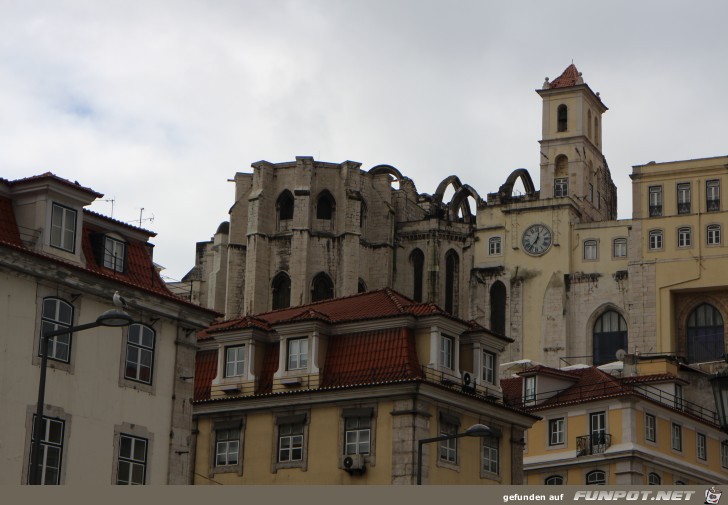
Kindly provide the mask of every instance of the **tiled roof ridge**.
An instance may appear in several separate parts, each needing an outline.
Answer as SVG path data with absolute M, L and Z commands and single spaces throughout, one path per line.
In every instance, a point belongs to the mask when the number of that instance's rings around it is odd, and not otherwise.
M 133 225 L 110 217 L 88 209 L 83 209 L 84 214 L 88 214 L 100 219 L 138 231 L 142 232 L 151 237 L 157 236 L 157 233 L 153 231 L 139 227 Z
M 560 76 L 553 80 L 549 85 L 549 89 L 558 88 L 562 88 L 569 87 L 577 85 L 579 80 L 580 74 L 576 66 L 572 63 L 562 72 Z
M 404 313 L 404 309 L 403 305 L 398 298 L 398 293 L 394 292 L 391 288 L 386 287 L 382 289 L 387 296 L 394 304 L 397 308 L 400 313 Z
M 322 312 L 309 307 L 307 307 L 296 315 L 287 319 L 279 321 L 277 322 L 283 322 L 299 320 L 319 319 L 323 320 L 327 322 L 333 322 L 331 318 L 326 314 Z
M 83 186 L 76 182 L 72 182 L 69 180 L 58 176 L 49 171 L 42 174 L 5 182 L 10 187 L 44 179 L 52 179 L 75 189 L 85 192 L 98 198 L 104 197 L 104 195 L 88 187 Z

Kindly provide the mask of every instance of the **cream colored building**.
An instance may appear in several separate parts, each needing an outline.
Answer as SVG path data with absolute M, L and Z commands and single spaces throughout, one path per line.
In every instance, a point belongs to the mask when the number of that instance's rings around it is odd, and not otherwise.
M 125 329 L 99 327 L 50 339 L 44 414 L 45 436 L 42 440 L 43 483 L 50 484 L 185 484 L 191 481 L 190 438 L 196 332 L 214 320 L 216 314 L 171 295 L 154 266 L 150 238 L 155 234 L 84 209 L 102 194 L 49 173 L 14 181 L 0 180 L 0 396 L 3 433 L 0 450 L 0 484 L 15 485 L 28 483 L 29 457 L 39 381 L 40 331 L 65 328 L 92 322 L 102 313 L 115 307 L 111 298 L 117 290 L 126 301 L 135 323 Z
M 418 303 L 386 288 L 361 294 L 224 321 L 200 333 L 195 386 L 195 484 L 415 484 L 418 466 L 418 440 L 460 433 L 479 423 L 491 429 L 488 437 L 466 437 L 427 444 L 423 448 L 423 484 L 521 484 L 522 480 L 523 434 L 538 418 L 503 404 L 497 369 L 500 355 L 511 339 L 453 317 L 432 304 Z

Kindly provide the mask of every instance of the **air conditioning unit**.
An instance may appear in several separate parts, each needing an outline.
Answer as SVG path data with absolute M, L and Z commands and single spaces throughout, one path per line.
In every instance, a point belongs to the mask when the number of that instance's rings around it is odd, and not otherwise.
M 354 455 L 343 455 L 341 458 L 341 465 L 344 470 L 350 473 L 363 473 L 365 470 L 365 460 L 363 455 L 356 454 Z
M 476 378 L 475 373 L 467 371 L 462 371 L 462 390 L 465 392 L 475 392 Z

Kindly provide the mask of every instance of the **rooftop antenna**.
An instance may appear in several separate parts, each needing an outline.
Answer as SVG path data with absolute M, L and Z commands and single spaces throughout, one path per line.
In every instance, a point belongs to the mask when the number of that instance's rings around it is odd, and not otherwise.
M 154 221 L 154 217 L 153 213 L 152 216 L 148 218 L 144 218 L 143 215 L 145 208 L 141 207 L 143 208 L 140 208 L 140 213 L 139 218 L 138 220 L 126 221 L 129 223 L 138 223 L 138 226 L 141 227 L 143 222 L 152 222 Z
M 110 202 L 111 204 L 111 213 L 110 217 L 113 218 L 114 210 L 115 198 L 110 198 L 112 199 L 105 199 L 100 201 L 106 202 Z

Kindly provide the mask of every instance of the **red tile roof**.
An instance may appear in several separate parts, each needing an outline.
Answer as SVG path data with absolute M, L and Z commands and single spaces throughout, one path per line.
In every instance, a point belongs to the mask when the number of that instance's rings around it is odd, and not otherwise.
M 404 315 L 419 317 L 431 315 L 438 315 L 459 321 L 473 329 L 478 329 L 472 323 L 458 319 L 431 303 L 418 303 L 388 288 L 382 289 L 340 298 L 321 301 L 306 305 L 282 309 L 274 311 L 217 323 L 198 333 L 198 340 L 206 340 L 220 333 L 254 327 L 270 330 L 275 325 L 280 323 L 307 320 L 318 320 L 333 323 L 367 320 Z
M 1 180 L 9 187 L 26 185 L 27 184 L 44 180 L 51 180 L 72 188 L 86 193 L 96 198 L 102 198 L 104 195 L 95 191 L 90 188 L 82 186 L 77 182 L 72 182 L 66 179 L 57 176 L 49 171 L 43 174 L 11 181 L 7 180 Z
M 326 362 L 323 369 L 322 387 L 334 387 L 389 382 L 419 378 L 422 374 L 416 352 L 414 339 L 409 328 L 392 328 L 382 330 L 370 331 L 347 335 L 334 336 L 329 341 Z
M 550 83 L 549 89 L 569 87 L 575 86 L 579 77 L 579 73 L 577 69 L 573 63 L 567 67 L 560 76 Z
M 207 350 L 205 351 L 198 351 L 196 358 L 194 384 L 194 400 L 202 400 L 210 397 L 210 393 L 211 383 L 217 374 L 217 370 L 218 354 L 216 350 Z

